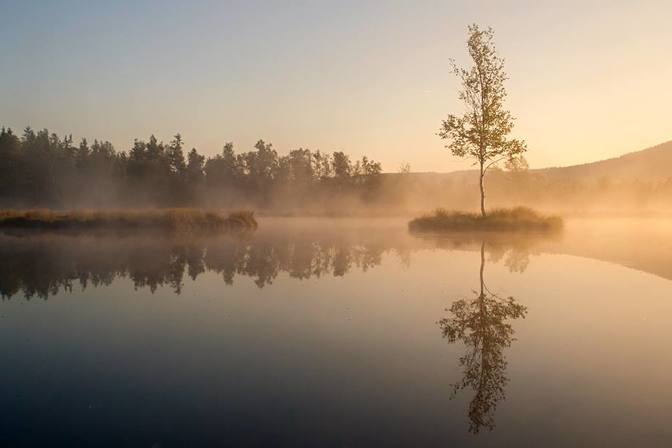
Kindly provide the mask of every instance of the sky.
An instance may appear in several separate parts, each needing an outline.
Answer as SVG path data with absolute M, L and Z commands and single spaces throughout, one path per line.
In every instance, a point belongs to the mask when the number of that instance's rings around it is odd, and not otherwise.
M 671 140 L 672 68 L 672 2 L 666 1 L 270 1 L 54 1 L 0 0 L 0 124 L 19 131 L 28 126 L 81 138 L 110 140 L 117 150 L 129 150 L 134 138 L 147 138 L 152 134 L 167 142 L 179 131 L 188 145 L 209 156 L 220 152 L 225 142 L 233 141 L 237 150 L 248 151 L 259 138 L 272 143 L 281 155 L 300 147 L 324 151 L 343 151 L 358 159 L 363 155 L 381 162 L 385 171 L 395 172 L 406 162 L 413 171 L 447 171 L 468 168 L 470 163 L 453 157 L 436 134 L 445 115 L 463 111 L 456 97 L 459 84 L 450 71 L 450 57 L 462 66 L 469 62 L 466 50 L 467 26 L 472 23 L 493 27 L 498 51 L 505 59 L 509 77 L 507 107 L 516 118 L 515 136 L 527 140 L 529 165 L 534 168 L 577 164 L 616 156 Z

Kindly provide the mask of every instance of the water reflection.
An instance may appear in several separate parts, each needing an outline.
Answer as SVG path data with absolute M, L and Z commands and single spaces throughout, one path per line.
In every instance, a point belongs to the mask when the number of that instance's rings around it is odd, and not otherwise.
M 0 398 L 3 404 L 0 445 L 76 445 L 66 434 L 92 445 L 103 439 L 120 446 L 132 439 L 143 445 L 216 445 L 216 440 L 228 440 L 234 445 L 318 445 L 328 439 L 338 446 L 404 445 L 431 446 L 539 445 L 612 446 L 643 439 L 646 446 L 669 446 L 669 374 L 672 362 L 652 341 L 668 341 L 672 283 L 598 262 L 547 253 L 600 255 L 607 260 L 634 261 L 652 271 L 669 263 L 669 245 L 639 241 L 626 258 L 619 239 L 612 238 L 616 252 L 605 251 L 597 232 L 557 242 L 530 235 L 446 235 L 422 238 L 408 234 L 402 225 L 337 222 L 332 230 L 313 222 L 265 223 L 254 236 L 170 239 L 157 236 L 93 237 L 0 235 L 0 294 L 16 298 L 1 304 L 0 334 L 5 342 Z M 71 298 L 61 293 L 52 304 L 26 304 L 16 296 L 40 297 L 84 287 L 90 289 Z M 126 294 L 133 287 L 160 290 L 152 300 Z M 534 309 L 515 285 L 524 282 L 524 290 L 536 292 Z M 315 277 L 347 276 L 337 281 L 314 281 Z M 115 438 L 119 427 L 128 428 L 122 441 Z M 110 288 L 91 292 L 92 286 L 111 284 Z M 173 297 L 182 290 L 194 301 Z M 226 282 L 237 286 L 219 295 Z M 370 275 L 357 275 L 359 270 L 375 269 Z M 40 430 L 26 431 L 26 421 Z M 411 267 L 400 270 L 399 258 Z M 560 286 L 546 288 L 554 279 Z
M 76 287 L 83 289 L 109 285 L 117 278 L 130 279 L 136 289 L 149 288 L 153 293 L 158 287 L 167 286 L 180 295 L 186 275 L 193 280 L 206 271 L 219 273 L 225 284 L 232 285 L 236 276 L 250 277 L 259 288 L 270 285 L 281 272 L 297 279 L 318 278 L 325 275 L 344 276 L 353 269 L 365 271 L 381 263 L 384 253 L 393 252 L 405 266 L 409 265 L 412 252 L 420 249 L 477 250 L 477 240 L 465 234 L 422 239 L 410 236 L 401 228 L 338 227 L 326 230 L 297 225 L 246 235 L 226 235 L 215 237 L 171 237 L 163 235 L 133 235 L 129 236 L 40 234 L 16 235 L 0 234 L 0 296 L 4 299 L 20 294 L 29 299 L 35 297 L 46 299 L 60 291 L 71 291 Z M 488 252 L 493 261 L 502 261 L 513 271 L 522 272 L 528 264 L 533 248 L 540 238 L 532 236 L 516 237 L 490 235 L 488 241 Z
M 405 264 L 409 266 L 412 252 L 423 249 L 437 249 L 478 251 L 483 236 L 462 233 L 449 235 L 409 235 L 403 223 L 365 222 L 302 220 L 267 221 L 255 235 L 179 238 L 155 235 L 98 236 L 86 235 L 0 234 L 0 297 L 7 298 L 17 294 L 44 298 L 75 287 L 107 286 L 116 278 L 129 278 L 136 288 L 148 288 L 152 291 L 164 285 L 180 294 L 186 275 L 193 280 L 206 271 L 219 273 L 226 284 L 231 285 L 237 276 L 251 277 L 260 289 L 272 283 L 281 272 L 297 279 L 305 279 L 323 276 L 342 276 L 354 269 L 366 270 L 380 263 L 385 253 L 392 252 Z M 629 266 L 669 278 L 669 244 L 660 243 L 670 240 L 666 232 L 654 244 L 632 243 L 638 250 L 611 242 L 634 240 L 629 233 L 612 231 L 612 238 L 604 241 L 582 227 L 581 233 L 563 236 L 531 234 L 488 234 L 486 244 L 490 261 L 503 263 L 513 272 L 523 272 L 530 262 L 531 256 L 541 253 L 564 253 L 605 260 Z
M 485 282 L 485 252 L 486 242 L 482 240 L 480 250 L 480 268 L 479 272 L 480 288 L 474 291 L 475 298 L 470 300 L 462 299 L 456 300 L 448 310 L 450 315 L 440 320 L 439 325 L 443 335 L 450 343 L 461 341 L 466 347 L 466 353 L 458 359 L 464 373 L 462 379 L 453 385 L 452 398 L 461 390 L 469 388 L 475 392 L 468 409 L 470 433 L 479 433 L 483 428 L 491 430 L 495 427 L 494 413 L 499 401 L 505 398 L 505 388 L 508 381 L 506 374 L 507 362 L 503 351 L 514 341 L 514 331 L 510 321 L 525 317 L 527 309 L 512 297 L 502 297 L 490 290 Z M 511 251 L 509 269 L 522 272 L 529 262 L 529 258 L 516 251 Z M 501 257 L 501 252 L 495 251 L 496 256 Z
M 315 239 L 289 235 L 281 236 L 225 236 L 214 238 L 110 237 L 48 235 L 24 237 L 20 236 L 0 235 L 0 296 L 5 299 L 21 292 L 27 298 L 38 297 L 46 299 L 62 290 L 70 291 L 77 285 L 84 289 L 90 285 L 95 287 L 108 285 L 116 278 L 129 278 L 137 289 L 147 287 L 153 292 L 160 286 L 168 286 L 179 294 L 182 290 L 185 274 L 194 279 L 206 271 L 219 273 L 226 284 L 231 285 L 237 275 L 252 277 L 259 289 L 271 283 L 281 271 L 294 278 L 303 279 L 325 275 L 342 276 L 354 267 L 365 270 L 380 263 L 383 252 L 391 249 L 390 243 L 380 239 L 369 239 L 364 243 L 327 235 Z

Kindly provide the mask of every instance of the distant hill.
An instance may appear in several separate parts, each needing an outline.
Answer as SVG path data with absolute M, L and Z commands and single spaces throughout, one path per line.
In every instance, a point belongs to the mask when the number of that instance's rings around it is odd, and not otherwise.
M 565 212 L 596 211 L 600 212 L 651 211 L 672 211 L 672 141 L 614 158 L 574 166 L 533 169 L 520 173 L 493 171 L 486 177 L 486 201 L 489 207 L 507 207 L 523 205 L 541 209 Z M 390 197 L 397 198 L 393 204 L 408 210 L 432 209 L 436 207 L 475 210 L 479 202 L 478 187 L 478 172 L 474 170 L 464 170 L 445 173 L 392 173 L 384 175 Z
M 614 158 L 578 165 L 530 170 L 534 172 L 541 173 L 548 176 L 575 179 L 598 179 L 607 177 L 616 180 L 662 181 L 672 177 L 672 140 L 659 145 L 639 151 L 630 153 Z
M 632 181 L 637 179 L 643 181 L 663 181 L 672 177 L 672 140 L 659 145 L 617 157 L 584 164 L 561 167 L 553 167 L 529 170 L 530 173 L 545 175 L 550 180 L 569 180 L 598 181 L 602 178 L 610 178 L 614 180 Z M 429 172 L 412 173 L 405 175 L 413 178 L 420 179 L 424 182 L 439 184 L 443 182 L 471 182 L 475 180 L 476 170 L 462 170 L 445 173 Z M 400 174 L 391 173 L 387 175 L 395 177 Z

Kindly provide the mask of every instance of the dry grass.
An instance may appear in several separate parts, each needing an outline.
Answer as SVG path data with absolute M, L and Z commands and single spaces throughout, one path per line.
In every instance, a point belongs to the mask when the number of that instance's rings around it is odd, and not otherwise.
M 547 232 L 560 230 L 564 224 L 560 216 L 547 216 L 528 208 L 518 207 L 511 209 L 496 209 L 489 211 L 486 217 L 482 217 L 480 213 L 452 212 L 440 209 L 431 214 L 416 218 L 409 222 L 409 229 L 413 231 L 430 232 L 455 231 L 540 231 Z
M 103 229 L 120 230 L 137 229 L 181 231 L 205 231 L 246 230 L 257 229 L 257 224 L 253 212 L 244 210 L 231 213 L 227 215 L 214 211 L 195 209 L 158 209 L 136 210 L 82 210 L 60 211 L 40 209 L 38 210 L 0 210 L 0 227 L 18 229 L 75 230 L 94 230 Z

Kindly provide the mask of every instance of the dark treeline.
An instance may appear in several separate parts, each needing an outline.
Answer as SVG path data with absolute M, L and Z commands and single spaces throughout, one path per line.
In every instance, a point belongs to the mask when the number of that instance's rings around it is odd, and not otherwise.
M 279 155 L 270 143 L 259 140 L 251 151 L 236 154 L 232 143 L 227 143 L 220 154 L 207 159 L 194 148 L 187 151 L 179 133 L 167 144 L 151 136 L 148 141 L 136 140 L 128 151 L 117 151 L 110 142 L 94 140 L 91 144 L 85 138 L 77 145 L 70 136 L 61 137 L 46 130 L 36 132 L 28 127 L 20 137 L 10 129 L 3 128 L 0 132 L 0 207 L 120 207 L 205 205 L 219 207 L 241 207 L 272 208 L 281 202 L 285 209 L 308 207 L 335 198 L 368 202 L 374 200 L 380 185 L 381 164 L 364 157 L 354 163 L 344 152 L 323 153 L 306 149 L 291 150 L 288 155 Z
M 452 210 L 475 210 L 479 205 L 478 172 L 470 171 L 447 173 L 414 173 L 403 170 L 399 173 L 382 173 L 380 164 L 365 158 L 354 162 L 343 152 L 326 153 L 304 149 L 291 150 L 287 155 L 279 155 L 269 142 L 259 141 L 251 151 L 236 153 L 231 143 L 227 143 L 220 154 L 207 158 L 194 149 L 187 151 L 179 135 L 166 144 L 151 136 L 148 141 L 136 140 L 129 151 L 117 151 L 108 141 L 74 142 L 70 135 L 62 138 L 45 130 L 37 132 L 27 128 L 21 137 L 4 127 L 0 132 L 0 208 L 62 208 L 179 207 L 250 208 L 275 214 L 346 214 L 362 212 L 377 214 L 402 213 L 415 214 L 440 207 Z M 525 206 L 554 212 L 671 210 L 672 177 L 647 179 L 610 177 L 606 171 L 599 176 L 580 176 L 545 170 L 493 170 L 485 180 L 491 207 Z

